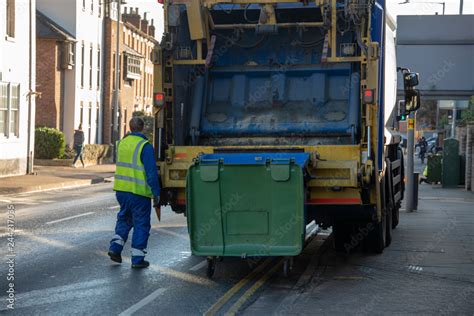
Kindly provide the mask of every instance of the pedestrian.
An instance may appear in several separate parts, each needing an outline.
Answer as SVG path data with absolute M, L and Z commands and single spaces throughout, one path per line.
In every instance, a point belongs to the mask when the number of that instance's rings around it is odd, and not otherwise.
M 419 157 L 421 161 L 421 164 L 424 164 L 424 161 L 427 150 L 428 144 L 425 138 L 426 137 L 421 137 L 421 139 L 419 139 L 418 143 L 420 150 Z
M 149 266 L 149 262 L 145 260 L 146 251 L 151 225 L 150 221 L 151 211 L 151 201 L 158 214 L 160 198 L 160 188 L 153 146 L 149 143 L 147 138 L 143 134 L 144 122 L 141 118 L 133 117 L 129 123 L 131 132 L 118 142 L 115 179 L 113 188 L 116 192 L 116 197 L 120 206 L 115 227 L 115 235 L 111 240 L 108 254 L 111 260 L 118 263 L 122 262 L 121 253 L 130 231 L 133 227 L 132 242 L 132 268 L 145 268 Z
M 82 124 L 83 123 L 79 124 L 78 128 L 74 133 L 74 142 L 73 146 L 75 151 L 76 151 L 76 155 L 73 161 L 72 166 L 72 167 L 76 168 L 76 163 L 79 157 L 83 167 L 84 169 L 85 165 L 83 159 L 83 147 L 85 138 L 84 137 L 84 133 L 82 130 Z

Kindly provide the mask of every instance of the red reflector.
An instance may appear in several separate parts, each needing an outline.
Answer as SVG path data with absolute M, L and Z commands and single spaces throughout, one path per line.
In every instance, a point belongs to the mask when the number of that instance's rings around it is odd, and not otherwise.
M 159 2 L 157 3 L 163 4 L 164 2 L 164 0 L 156 0 Z
M 371 90 L 365 90 L 364 95 L 366 97 L 367 97 L 371 98 L 373 95 L 373 91 Z

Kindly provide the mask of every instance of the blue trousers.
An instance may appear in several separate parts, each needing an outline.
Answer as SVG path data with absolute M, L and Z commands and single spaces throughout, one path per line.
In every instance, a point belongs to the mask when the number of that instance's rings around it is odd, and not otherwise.
M 133 228 L 132 243 L 132 263 L 137 263 L 143 260 L 145 255 L 151 226 L 151 199 L 128 192 L 116 191 L 116 197 L 120 206 L 120 210 L 117 216 L 117 220 L 115 228 L 115 235 L 111 241 L 109 250 L 117 253 L 121 253 L 123 246 L 127 240 L 131 229 Z

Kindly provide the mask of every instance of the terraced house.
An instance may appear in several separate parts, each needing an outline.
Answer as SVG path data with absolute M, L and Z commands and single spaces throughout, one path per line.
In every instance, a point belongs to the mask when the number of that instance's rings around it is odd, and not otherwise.
M 32 171 L 34 147 L 35 94 L 35 0 L 2 0 L 0 4 L 0 177 L 4 176 L 24 174 Z
M 74 129 L 81 123 L 85 136 L 85 144 L 91 144 L 102 143 L 102 106 L 103 78 L 101 74 L 103 62 L 103 22 L 104 14 L 103 9 L 104 1 L 96 0 L 37 0 L 38 18 L 41 22 L 42 32 L 37 34 L 41 49 L 37 54 L 38 66 L 38 90 L 47 101 L 41 102 L 37 108 L 38 124 L 61 129 L 65 133 L 66 144 L 72 145 Z M 44 112 L 49 113 L 44 117 L 40 114 Z

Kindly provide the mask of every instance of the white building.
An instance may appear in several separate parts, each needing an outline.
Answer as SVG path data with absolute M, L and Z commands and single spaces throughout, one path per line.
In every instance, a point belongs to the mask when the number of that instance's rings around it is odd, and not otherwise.
M 36 17 L 35 0 L 1 0 L 0 5 L 0 139 L 0 176 L 17 175 L 32 171 L 32 162 L 34 150 L 35 76 L 35 23 Z
M 74 50 L 74 65 L 71 70 L 66 73 L 65 80 L 64 103 L 63 130 L 68 145 L 72 146 L 74 130 L 81 124 L 84 131 L 86 144 L 102 143 L 102 100 L 103 78 L 102 74 L 103 64 L 103 4 L 104 0 L 37 0 L 37 9 L 74 36 L 76 42 Z

